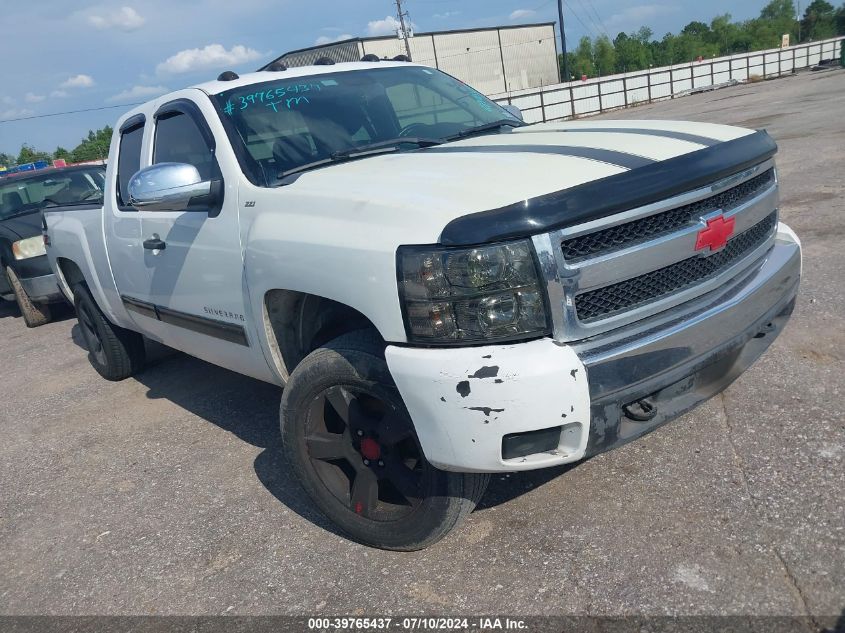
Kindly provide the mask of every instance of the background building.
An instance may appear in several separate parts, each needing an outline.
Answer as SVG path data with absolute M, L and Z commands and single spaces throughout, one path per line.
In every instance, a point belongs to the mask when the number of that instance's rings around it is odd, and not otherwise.
M 409 39 L 411 55 L 414 62 L 437 68 L 461 80 L 488 95 L 551 85 L 560 81 L 555 39 L 555 22 L 548 23 L 436 32 L 416 34 Z M 280 61 L 291 67 L 313 64 L 319 58 L 328 57 L 337 62 L 359 61 L 364 55 L 373 54 L 384 59 L 406 54 L 405 41 L 395 36 L 357 38 L 290 52 L 273 61 Z

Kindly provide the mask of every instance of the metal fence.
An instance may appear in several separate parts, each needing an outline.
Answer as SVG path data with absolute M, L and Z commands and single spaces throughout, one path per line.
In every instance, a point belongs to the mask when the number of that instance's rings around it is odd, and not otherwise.
M 532 123 L 565 119 L 603 113 L 610 110 L 682 96 L 693 92 L 715 88 L 733 83 L 765 79 L 791 74 L 798 70 L 812 67 L 823 61 L 839 59 L 845 38 L 840 37 L 796 46 L 742 54 L 641 71 L 548 86 L 539 90 L 535 89 L 492 95 L 492 99 L 501 104 L 512 104 L 520 108 L 526 121 Z

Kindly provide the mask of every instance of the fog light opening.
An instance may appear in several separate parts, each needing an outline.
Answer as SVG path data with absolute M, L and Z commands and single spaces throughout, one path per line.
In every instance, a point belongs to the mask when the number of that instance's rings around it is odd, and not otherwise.
M 557 426 L 551 428 L 505 435 L 502 440 L 502 456 L 504 460 L 525 457 L 540 453 L 546 453 L 557 450 L 560 444 L 563 426 Z

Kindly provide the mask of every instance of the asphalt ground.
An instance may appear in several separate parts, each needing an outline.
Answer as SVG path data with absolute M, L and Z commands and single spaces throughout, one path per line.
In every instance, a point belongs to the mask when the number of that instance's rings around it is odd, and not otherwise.
M 781 146 L 782 216 L 803 239 L 805 258 L 802 290 L 793 320 L 767 354 L 722 395 L 641 440 L 571 468 L 495 477 L 481 505 L 461 529 L 427 551 L 402 555 L 370 549 L 340 537 L 298 488 L 281 456 L 278 423 L 279 390 L 180 354 L 155 349 L 155 362 L 135 379 L 115 384 L 103 381 L 88 365 L 77 325 L 69 309 L 48 326 L 28 331 L 11 303 L 0 305 L 0 614 L 482 614 L 743 614 L 839 616 L 845 607 L 845 219 L 845 71 L 832 71 L 737 87 L 615 113 L 604 118 L 691 119 L 768 129 Z

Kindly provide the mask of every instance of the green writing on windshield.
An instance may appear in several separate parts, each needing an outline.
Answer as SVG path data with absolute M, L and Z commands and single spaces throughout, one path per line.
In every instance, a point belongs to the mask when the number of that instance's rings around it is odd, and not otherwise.
M 223 110 L 227 115 L 232 116 L 235 112 L 242 111 L 254 106 L 261 106 L 270 108 L 275 112 L 282 110 L 290 110 L 300 106 L 309 104 L 316 93 L 320 92 L 326 87 L 337 86 L 337 81 L 324 81 L 319 83 L 311 83 L 293 84 L 272 88 L 243 95 L 237 95 L 227 100 Z M 305 96 L 310 93 L 311 97 Z

